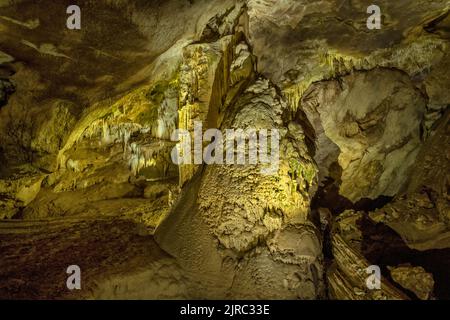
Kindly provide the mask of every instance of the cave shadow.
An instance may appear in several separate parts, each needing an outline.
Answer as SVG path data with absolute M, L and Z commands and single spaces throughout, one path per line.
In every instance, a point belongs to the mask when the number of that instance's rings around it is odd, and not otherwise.
M 403 291 L 406 290 L 397 284 L 393 280 L 387 267 L 409 263 L 413 266 L 421 266 L 428 272 L 432 273 L 435 281 L 435 285 L 433 291 L 435 298 L 440 299 L 450 300 L 450 249 L 436 249 L 421 251 L 409 248 L 397 232 L 382 223 L 373 222 L 366 214 L 358 223 L 363 235 L 362 248 L 362 253 L 370 263 L 380 266 L 383 275 L 394 285 Z M 417 299 L 413 293 L 406 291 L 412 299 Z

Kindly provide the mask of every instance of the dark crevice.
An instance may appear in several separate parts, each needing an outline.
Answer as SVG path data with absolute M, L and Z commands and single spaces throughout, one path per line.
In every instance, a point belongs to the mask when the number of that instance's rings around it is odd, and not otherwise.
M 440 27 L 440 25 L 449 15 L 450 11 L 447 10 L 447 11 L 442 14 L 428 23 L 424 26 L 424 30 L 429 33 L 436 33 Z M 445 26 L 441 28 L 447 29 L 448 32 L 449 30 Z
M 391 283 L 407 293 L 407 291 L 393 281 L 387 266 L 396 266 L 408 263 L 414 266 L 421 266 L 428 272 L 432 273 L 435 281 L 434 292 L 435 299 L 450 299 L 450 249 L 437 249 L 422 251 L 409 248 L 398 234 L 393 230 L 387 226 L 381 223 L 376 223 L 366 216 L 359 221 L 359 226 L 363 234 L 362 249 L 362 253 L 372 264 L 380 266 L 383 274 Z M 415 295 L 409 292 L 409 297 L 416 298 Z
M 322 208 L 328 208 L 335 217 L 346 210 L 364 211 L 366 212 L 375 210 L 381 208 L 391 201 L 392 201 L 393 197 L 382 195 L 374 199 L 367 198 L 363 198 L 354 203 L 347 198 L 339 194 L 339 185 L 336 184 L 334 178 L 327 177 L 320 188 L 319 188 L 312 201 L 311 206 L 313 209 Z
M 300 108 L 299 108 L 295 115 L 294 120 L 302 126 L 305 136 L 305 143 L 308 149 L 308 151 L 311 157 L 314 157 L 316 153 L 316 145 L 315 140 L 316 142 L 317 138 L 314 127 L 313 126 L 308 119 L 307 116 L 304 111 Z
M 13 84 L 9 80 L 4 78 L 0 78 L 0 108 L 6 105 L 10 96 L 15 92 L 15 88 Z

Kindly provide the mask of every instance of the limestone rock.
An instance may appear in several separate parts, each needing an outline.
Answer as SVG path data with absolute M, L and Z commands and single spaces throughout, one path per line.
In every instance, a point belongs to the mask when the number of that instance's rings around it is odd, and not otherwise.
M 361 243 L 363 239 L 363 235 L 359 226 L 358 227 L 358 223 L 363 217 L 363 212 L 356 212 L 352 210 L 346 210 L 338 216 L 335 220 L 334 227 L 336 230 L 342 237 L 348 245 L 356 250 L 361 250 Z
M 357 212 L 347 211 L 342 214 L 336 224 L 331 236 L 331 243 L 334 261 L 327 272 L 330 294 L 330 298 L 334 299 L 355 300 L 401 300 L 408 299 L 407 296 L 394 287 L 386 278 L 380 275 L 380 288 L 372 288 L 367 285 L 369 277 L 373 272 L 367 270 L 372 264 L 362 255 L 361 244 L 362 237 L 361 230 L 357 223 L 362 218 L 362 214 Z
M 14 173 L 5 178 L 0 179 L 0 219 L 11 218 L 23 208 L 31 203 L 40 191 L 42 181 L 45 175 L 39 172 L 26 167 L 16 168 Z
M 164 196 L 168 196 L 169 191 L 167 185 L 156 183 L 157 184 L 152 184 L 146 187 L 144 191 L 144 198 L 149 199 L 153 200 Z
M 254 60 L 241 34 L 224 36 L 215 42 L 194 44 L 185 47 L 183 54 L 184 60 L 180 67 L 179 128 L 186 130 L 193 136 L 195 122 L 201 123 L 205 131 L 209 128 L 216 128 L 220 126 L 225 113 L 228 106 L 252 78 L 254 73 Z M 199 166 L 191 164 L 180 165 L 180 185 L 182 185 L 194 175 Z
M 4 106 L 7 102 L 8 98 L 8 96 L 14 92 L 14 87 L 11 83 L 11 82 L 6 79 L 1 79 L 0 77 L 0 107 Z
M 186 284 L 180 269 L 175 260 L 158 248 L 151 235 L 140 235 L 136 224 L 126 218 L 74 218 L 42 220 L 10 221 L 0 224 L 0 249 L 4 256 L 0 263 L 0 276 L 4 279 L 0 287 L 0 298 L 5 299 L 94 299 L 145 298 L 152 299 L 180 299 L 186 297 Z M 66 268 L 74 263 L 80 266 L 83 277 L 83 290 L 68 291 L 65 285 L 67 279 Z M 44 276 L 48 281 L 41 281 Z M 115 254 L 117 249 L 121 254 Z M 61 232 L 64 236 L 60 237 Z
M 399 72 L 383 69 L 378 69 L 365 73 L 358 72 L 340 79 L 315 84 L 307 91 L 302 99 L 301 106 L 316 133 L 316 151 L 315 158 L 321 173 L 321 181 L 330 176 L 338 186 L 340 195 L 354 202 L 364 198 L 374 199 L 382 195 L 393 196 L 405 185 L 407 172 L 411 167 L 421 146 L 421 135 L 420 130 L 425 108 L 425 101 L 419 91 L 413 86 L 408 77 Z M 330 168 L 337 164 L 339 169 L 335 172 L 330 172 Z
M 367 30 L 367 0 L 176 0 L 154 1 L 78 0 L 82 13 L 82 28 L 76 31 L 65 28 L 66 3 L 60 1 L 0 0 L 0 298 L 37 299 L 374 299 L 406 299 L 413 292 L 426 299 L 448 298 L 450 224 L 449 167 L 449 26 L 448 1 L 377 1 L 382 15 L 382 29 Z M 270 162 L 175 164 L 171 157 L 184 141 L 176 141 L 175 129 L 186 130 L 192 137 L 196 121 L 202 124 L 202 132 L 217 127 L 226 139 L 228 129 L 268 130 L 269 146 L 244 146 L 244 158 L 255 151 L 280 151 Z M 66 266 L 76 263 L 82 268 L 83 290 L 65 291 Z M 368 267 L 379 266 L 382 275 L 380 289 L 368 286 Z M 205 158 L 220 159 L 218 147 Z M 217 146 L 218 135 L 211 144 Z
M 450 81 L 449 75 L 444 71 L 448 69 L 450 62 L 450 54 L 447 52 L 443 59 L 438 63 L 432 67 L 430 73 L 424 82 L 427 94 L 429 98 L 429 104 L 435 109 L 440 108 L 444 108 L 450 104 L 450 93 L 446 90 L 442 90 L 446 87 L 448 88 Z
M 395 282 L 396 282 L 406 289 L 412 291 L 416 296 L 422 300 L 428 300 L 433 292 L 434 282 L 433 275 L 425 271 L 424 268 L 419 266 L 415 267 L 406 265 L 407 266 L 403 266 L 391 267 L 390 270 L 391 276 Z
M 327 277 L 329 284 L 330 295 L 332 299 L 345 300 L 404 300 L 408 297 L 394 287 L 383 277 L 381 277 L 381 285 L 380 289 L 370 289 L 367 285 L 367 279 L 370 274 L 366 270 L 371 265 L 358 251 L 354 249 L 338 234 L 334 234 L 332 238 L 333 253 L 335 258 L 335 263 L 329 269 L 327 273 Z
M 441 151 L 447 149 L 450 141 L 449 130 L 449 113 L 447 112 L 439 122 L 435 132 L 427 141 L 420 152 L 412 169 L 406 192 L 384 207 L 370 213 L 370 217 L 377 222 L 383 222 L 395 230 L 404 240 L 409 247 L 420 250 L 450 248 L 449 212 L 448 183 L 449 158 L 446 153 Z
M 423 31 L 427 24 L 433 25 L 433 21 L 439 22 L 446 14 L 448 10 L 445 1 L 427 2 L 412 2 L 399 7 L 387 0 L 382 0 L 377 2 L 384 16 L 383 27 L 375 32 L 367 32 L 367 3 L 363 1 L 344 2 L 337 0 L 318 1 L 298 0 L 279 1 L 273 0 L 265 1 L 251 0 L 247 2 L 249 19 L 249 37 L 252 41 L 255 55 L 259 57 L 258 71 L 281 87 L 288 97 L 292 107 L 296 109 L 305 90 L 313 83 L 349 73 L 354 70 L 370 70 L 379 66 L 403 70 L 413 77 L 425 77 L 432 66 L 438 63 L 448 49 L 448 42 L 445 37 Z M 406 9 L 409 19 L 403 18 Z M 434 14 L 425 14 L 428 10 Z
M 50 171 L 54 170 L 56 166 L 56 157 L 58 152 L 64 145 L 71 131 L 77 120 L 77 115 L 78 113 L 77 106 L 70 102 L 66 101 L 55 101 L 50 107 L 48 111 L 41 113 L 36 121 L 41 124 L 36 130 L 31 141 L 30 147 L 33 151 L 38 153 L 37 157 L 44 157 L 44 159 L 39 159 L 38 166 L 42 167 Z M 51 155 L 50 160 L 46 160 L 45 157 Z
M 316 187 L 316 168 L 308 154 L 300 126 L 285 120 L 283 116 L 288 108 L 273 86 L 266 79 L 259 79 L 248 88 L 229 109 L 221 128 L 253 128 L 257 130 L 276 128 L 280 133 L 280 164 L 271 175 L 260 172 L 268 164 L 219 165 L 211 164 L 198 173 L 185 187 L 179 203 L 172 214 L 168 216 L 156 230 L 156 239 L 163 249 L 176 257 L 188 274 L 198 274 L 199 269 L 202 276 L 195 275 L 195 297 L 208 285 L 207 298 L 233 297 L 238 298 L 295 298 L 310 299 L 324 296 L 322 275 L 323 261 L 317 229 L 309 219 L 309 204 Z M 197 198 L 195 202 L 187 201 L 193 197 Z
M 211 42 L 215 41 L 224 36 L 234 34 L 237 30 L 238 27 L 242 28 L 243 21 L 240 20 L 241 15 L 244 13 L 245 5 L 245 1 L 237 1 L 234 6 L 228 8 L 223 12 L 221 12 L 212 17 L 206 24 L 202 32 L 200 39 L 201 42 Z
M 265 129 L 280 129 L 281 146 L 279 168 L 275 167 L 276 172 L 267 176 L 261 173 L 261 168 L 268 165 L 261 164 L 257 165 L 224 166 L 213 165 L 206 168 L 199 194 L 199 208 L 204 218 L 213 229 L 221 244 L 227 248 L 231 248 L 239 251 L 245 251 L 264 239 L 272 232 L 280 228 L 285 220 L 296 219 L 300 222 L 304 222 L 308 213 L 307 205 L 310 201 L 309 188 L 313 185 L 315 174 L 315 168 L 310 158 L 297 146 L 305 142 L 301 141 L 289 140 L 288 131 L 282 127 L 282 112 L 286 107 L 277 95 L 275 90 L 264 80 L 259 80 L 254 85 L 249 87 L 234 107 L 237 112 L 233 120 L 225 123 L 223 127 L 238 128 L 245 130 L 251 128 L 258 130 Z M 246 192 L 251 192 L 253 196 L 249 198 Z M 247 177 L 244 181 L 241 177 Z

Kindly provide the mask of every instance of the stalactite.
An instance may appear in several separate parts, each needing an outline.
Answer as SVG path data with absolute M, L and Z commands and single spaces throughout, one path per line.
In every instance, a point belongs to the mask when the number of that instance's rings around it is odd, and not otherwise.
M 341 53 L 336 50 L 323 50 L 318 54 L 319 66 L 324 68 L 317 68 L 317 73 L 308 74 L 301 81 L 289 86 L 285 87 L 283 91 L 292 111 L 296 112 L 299 106 L 299 103 L 303 95 L 312 83 L 319 81 L 326 80 L 347 74 L 355 70 L 369 70 L 378 67 L 396 68 L 404 71 L 413 76 L 419 73 L 429 71 L 434 60 L 434 56 L 442 52 L 448 51 L 448 43 L 441 39 L 430 37 L 418 41 L 400 45 L 394 48 L 389 48 L 377 50 L 366 56 L 354 56 L 347 54 Z
M 139 172 L 141 170 L 145 168 L 155 166 L 157 163 L 157 157 L 158 155 L 153 147 L 143 146 L 133 141 L 130 146 L 130 150 L 131 152 L 129 156 L 128 164 L 132 174 L 136 176 Z

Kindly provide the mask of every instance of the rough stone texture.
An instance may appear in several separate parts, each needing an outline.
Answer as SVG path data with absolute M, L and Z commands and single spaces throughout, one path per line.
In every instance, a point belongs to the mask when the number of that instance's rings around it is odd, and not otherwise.
M 333 235 L 332 246 L 335 261 L 339 264 L 341 250 L 352 250 L 379 264 L 383 261 L 388 267 L 394 263 L 414 261 L 416 265 L 426 263 L 426 268 L 433 271 L 429 273 L 409 268 L 401 269 L 395 274 L 391 274 L 393 280 L 415 293 L 420 299 L 428 299 L 432 291 L 435 277 L 447 279 L 449 275 L 446 267 L 449 247 L 448 224 L 448 180 L 447 167 L 449 163 L 447 153 L 441 150 L 448 150 L 448 111 L 438 122 L 434 134 L 426 141 L 426 145 L 421 149 L 413 166 L 405 188 L 404 193 L 396 196 L 393 201 L 379 208 L 367 213 L 348 210 L 340 214 L 336 219 L 335 228 L 343 240 L 336 242 Z M 339 269 L 328 273 L 328 280 L 332 286 L 336 287 L 339 291 L 337 295 L 342 297 L 351 293 L 347 292 L 350 285 L 344 281 L 348 276 L 339 280 L 337 276 Z M 446 280 L 443 280 L 444 289 L 439 288 L 441 297 L 447 294 Z M 372 230 L 369 230 L 368 224 L 361 221 L 364 219 L 372 220 Z M 342 268 L 347 268 L 344 262 Z M 385 224 L 391 228 L 381 225 Z
M 382 195 L 393 196 L 404 186 L 408 171 L 413 164 L 421 144 L 421 123 L 425 108 L 425 100 L 406 75 L 399 72 L 383 69 L 376 69 L 369 72 L 357 73 L 335 80 L 317 83 L 310 87 L 302 98 L 301 107 L 315 131 L 316 139 L 316 150 L 315 159 L 322 175 L 321 180 L 328 176 L 333 178 L 338 185 L 340 195 L 354 202 L 364 198 L 374 199 Z
M 26 206 L 32 202 L 39 192 L 41 187 L 41 183 L 44 178 L 44 174 L 38 171 L 28 167 L 23 167 L 19 168 L 16 168 L 15 172 L 8 173 L 8 176 L 4 176 L 0 178 L 0 219 L 11 218 Z
M 330 294 L 330 298 L 341 300 L 404 300 L 408 298 L 400 291 L 391 285 L 385 278 L 381 277 L 381 289 L 372 290 L 367 288 L 366 281 L 369 274 L 365 271 L 371 264 L 357 251 L 351 248 L 340 235 L 337 234 L 332 237 L 333 252 L 335 259 L 335 263 L 327 270 L 327 277 L 329 285 Z
M 403 287 L 415 293 L 417 297 L 423 300 L 429 299 L 434 287 L 434 282 L 433 275 L 427 272 L 420 266 L 416 267 L 410 266 L 399 266 L 390 268 L 391 275 L 394 281 L 401 285 Z
M 422 149 L 411 173 L 406 193 L 396 198 L 393 202 L 370 214 L 371 218 L 378 222 L 383 222 L 399 233 L 409 247 L 420 250 L 450 248 L 450 239 L 449 222 L 450 210 L 448 192 L 450 158 L 448 152 L 450 143 L 449 128 L 449 112 L 440 120 L 435 134 L 430 138 Z
M 331 236 L 331 243 L 334 261 L 327 273 L 327 277 L 330 293 L 330 298 L 334 299 L 357 300 L 402 300 L 407 298 L 404 294 L 390 284 L 388 280 L 381 276 L 381 289 L 370 289 L 367 285 L 368 276 L 372 273 L 367 273 L 366 269 L 372 265 L 361 253 L 362 233 L 357 223 L 363 216 L 362 212 L 346 211 L 339 216 L 337 220 Z
M 354 68 L 367 70 L 379 66 L 400 68 L 412 75 L 421 74 L 426 77 L 427 69 L 442 58 L 444 50 L 438 50 L 439 47 L 448 45 L 448 33 L 445 33 L 445 21 L 438 21 L 448 13 L 448 4 L 445 0 L 433 1 L 418 1 L 414 2 L 381 0 L 376 3 L 381 9 L 384 18 L 382 30 L 368 30 L 366 26 L 367 16 L 367 2 L 359 0 L 350 2 L 338 0 L 299 0 L 278 1 L 274 0 L 249 0 L 248 4 L 249 12 L 249 32 L 255 55 L 259 57 L 258 70 L 273 81 L 280 84 L 287 94 L 295 98 L 292 102 L 296 105 L 303 92 L 312 82 L 321 80 L 347 72 Z M 405 11 L 408 11 L 408 19 L 404 19 Z M 428 24 L 434 27 L 424 29 Z
M 449 43 L 449 1 L 378 1 L 383 17 L 381 30 L 367 30 L 367 1 L 317 0 L 257 0 L 77 1 L 82 9 L 82 30 L 66 29 L 66 2 L 11 0 L 0 3 L 0 298 L 156 298 L 399 299 L 413 298 L 411 291 L 430 285 L 429 275 L 404 270 L 396 288 L 387 280 L 392 278 L 387 267 L 409 263 L 422 267 L 435 278 L 433 297 L 448 298 L 450 292 L 448 167 Z M 210 128 L 278 128 L 280 133 L 280 163 L 275 175 L 261 175 L 262 165 L 174 165 L 170 155 L 177 142 L 170 139 L 177 127 L 193 133 L 193 121 L 202 121 L 204 131 Z M 66 266 L 78 262 L 88 280 L 82 295 L 65 291 Z M 381 290 L 367 290 L 365 268 L 372 264 L 380 265 L 383 276 Z M 410 280 L 418 276 L 428 279 L 415 289 Z M 426 288 L 417 295 L 425 298 L 430 291 Z
M 35 152 L 38 159 L 35 165 L 42 168 L 52 171 L 54 170 L 55 162 L 58 151 L 64 146 L 65 142 L 77 120 L 77 106 L 68 101 L 55 101 L 54 103 L 49 105 L 49 110 L 46 110 L 37 116 L 36 122 L 41 124 L 34 133 L 30 145 L 31 149 Z M 42 120 L 38 118 L 44 118 Z
M 8 96 L 11 95 L 14 91 L 14 87 L 11 83 L 10 81 L 4 79 L 0 79 L 0 107 L 2 107 L 7 104 Z
M 289 137 L 294 135 L 284 127 L 282 115 L 286 108 L 274 88 L 270 86 L 267 80 L 258 80 L 255 84 L 249 87 L 243 94 L 234 107 L 237 112 L 233 119 L 224 124 L 223 128 L 240 129 L 270 130 L 274 129 L 280 130 L 280 161 L 279 168 L 272 174 L 264 174 L 261 170 L 270 168 L 270 164 L 228 166 L 218 165 L 208 166 L 205 171 L 198 199 L 200 211 L 203 217 L 213 229 L 221 244 L 226 247 L 239 251 L 245 251 L 259 242 L 264 240 L 270 233 L 280 228 L 286 220 L 296 220 L 303 223 L 307 218 L 310 198 L 309 191 L 315 181 L 316 169 L 312 161 L 306 153 L 306 147 L 300 136 L 297 141 Z M 291 128 L 297 128 L 293 122 Z M 248 150 L 245 155 L 248 159 Z M 267 151 L 260 149 L 261 153 Z M 269 140 L 271 135 L 269 130 Z
M 248 47 L 241 33 L 234 35 L 228 35 L 212 43 L 193 44 L 186 47 L 183 53 L 184 58 L 180 68 L 179 124 L 178 128 L 189 131 L 194 139 L 194 122 L 201 123 L 204 131 L 210 128 L 216 128 L 220 126 L 226 110 L 230 103 L 234 102 L 235 98 L 252 79 L 254 71 L 254 59 L 249 51 Z M 198 168 L 195 164 L 180 165 L 180 186 L 193 177 Z M 181 144 L 184 138 L 180 138 Z
M 322 254 L 316 227 L 309 220 L 309 203 L 314 191 L 316 171 L 301 135 L 302 129 L 294 123 L 284 124 L 282 116 L 287 107 L 267 80 L 259 79 L 243 93 L 234 106 L 227 111 L 233 116 L 227 116 L 222 128 L 254 128 L 258 130 L 268 128 L 278 128 L 282 137 L 280 147 L 282 157 L 276 175 L 261 174 L 262 164 L 233 166 L 210 165 L 203 169 L 186 188 L 186 194 L 180 198 L 179 204 L 190 203 L 189 199 L 197 196 L 197 201 L 184 208 L 176 207 L 174 214 L 166 219 L 156 230 L 156 239 L 163 249 L 175 257 L 197 285 L 194 297 L 201 292 L 209 298 L 294 298 L 311 299 L 323 296 L 322 269 Z M 255 110 L 259 110 L 258 117 L 252 116 Z
M 283 126 L 282 115 L 286 108 L 274 88 L 270 86 L 267 80 L 258 80 L 255 84 L 249 87 L 239 99 L 234 107 L 236 114 L 223 128 L 257 129 L 279 129 L 281 134 L 280 151 L 280 162 L 278 170 L 271 176 L 260 172 L 265 165 L 222 166 L 218 165 L 208 166 L 204 173 L 198 196 L 199 213 L 223 247 L 241 253 L 266 244 L 270 252 L 264 253 L 267 249 L 262 249 L 264 260 L 275 268 L 286 269 L 285 272 L 269 272 L 265 277 L 260 270 L 265 264 L 251 263 L 247 267 L 261 275 L 257 278 L 247 279 L 248 285 L 252 283 L 263 283 L 270 273 L 272 287 L 267 288 L 267 297 L 285 297 L 277 292 L 276 283 L 281 284 L 293 294 L 286 297 L 314 298 L 320 296 L 322 266 L 321 261 L 320 241 L 315 233 L 315 227 L 308 223 L 309 203 L 314 189 L 316 169 L 306 152 L 306 147 L 301 137 L 293 138 L 302 131 L 293 122 L 287 131 Z M 304 270 L 302 279 L 295 278 L 296 268 Z M 283 267 L 280 262 L 288 265 Z M 242 286 L 236 281 L 236 286 Z
M 66 218 L 62 219 L 23 221 L 4 221 L 0 226 L 0 250 L 2 254 L 0 273 L 2 280 L 0 287 L 0 298 L 5 299 L 88 299 L 94 298 L 113 299 L 124 298 L 173 299 L 185 297 L 184 281 L 176 262 L 156 245 L 151 236 L 142 231 L 135 223 L 125 219 L 94 219 Z M 79 264 L 82 274 L 82 290 L 68 291 L 65 286 L 67 278 L 66 269 L 71 264 Z M 54 238 L 58 239 L 57 245 Z

